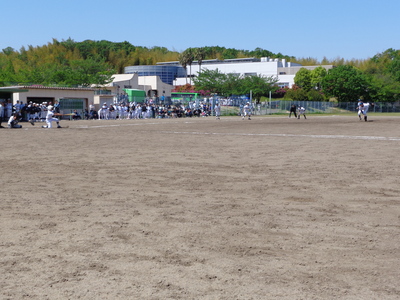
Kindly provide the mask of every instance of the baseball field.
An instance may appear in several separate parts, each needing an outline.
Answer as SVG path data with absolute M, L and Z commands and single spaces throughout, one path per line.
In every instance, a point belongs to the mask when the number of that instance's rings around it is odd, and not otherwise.
M 369 117 L 369 122 L 359 121 L 356 114 L 349 116 L 308 116 L 307 120 L 286 117 L 257 117 L 244 121 L 240 117 L 165 119 L 107 121 L 61 121 L 62 129 L 42 129 L 39 124 L 22 123 L 23 129 L 0 129 L 1 146 L 0 219 L 0 299 L 227 299 L 400 299 L 400 117 L 380 115 Z

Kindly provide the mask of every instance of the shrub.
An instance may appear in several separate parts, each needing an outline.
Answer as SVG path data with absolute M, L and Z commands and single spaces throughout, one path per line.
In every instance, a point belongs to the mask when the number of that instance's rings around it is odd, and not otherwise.
M 309 101 L 308 94 L 305 90 L 301 88 L 296 88 L 298 89 L 289 89 L 286 93 L 284 98 L 288 100 L 299 101 Z
M 285 95 L 288 89 L 289 88 L 280 88 L 278 89 L 271 94 L 271 97 L 274 98 L 284 98 Z
M 311 101 L 326 101 L 325 96 L 322 92 L 315 90 L 310 90 L 308 93 L 308 100 Z

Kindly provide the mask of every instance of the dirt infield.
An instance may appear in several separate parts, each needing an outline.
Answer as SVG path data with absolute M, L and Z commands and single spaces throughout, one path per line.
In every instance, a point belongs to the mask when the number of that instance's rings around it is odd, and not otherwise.
M 399 156 L 400 142 L 400 117 L 373 117 L 370 122 L 360 122 L 356 115 L 350 117 L 336 116 L 309 116 L 308 120 L 283 117 L 256 117 L 251 120 L 242 120 L 238 117 L 170 119 L 110 121 L 62 121 L 61 125 L 70 125 L 68 129 L 44 129 L 24 123 L 22 129 L 0 129 L 1 151 L 0 273 L 0 299 L 305 299 L 400 299 L 400 185 Z

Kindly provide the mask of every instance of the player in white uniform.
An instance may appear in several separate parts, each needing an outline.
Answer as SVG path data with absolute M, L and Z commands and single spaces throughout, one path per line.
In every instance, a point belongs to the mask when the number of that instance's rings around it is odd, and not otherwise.
M 248 120 L 251 120 L 251 107 L 249 102 L 247 102 L 245 106 L 244 104 L 242 116 L 242 120 L 244 120 L 245 117 L 248 117 Z
M 148 104 L 146 107 L 145 119 L 147 119 L 151 118 L 152 113 L 152 109 L 151 104 Z
M 364 116 L 364 121 L 367 122 L 367 114 L 368 110 L 371 105 L 370 103 L 361 103 L 358 107 L 358 112 L 359 120 L 362 120 L 361 114 L 362 115 Z
M 139 103 L 136 107 L 135 112 L 135 119 L 140 119 L 141 117 L 142 111 L 142 107 Z
M 305 108 L 301 106 L 301 107 L 298 108 L 298 114 L 297 118 L 300 119 L 301 115 L 303 115 L 305 120 L 306 118 L 307 120 L 305 112 L 306 110 Z
M 362 108 L 364 104 L 362 100 L 359 99 L 357 105 L 358 112 L 358 116 L 360 121 L 362 120 L 361 113 L 362 115 L 362 109 L 360 108 Z
M 47 114 L 47 102 L 43 102 L 40 106 L 40 121 L 43 122 L 44 122 Z
M 57 128 L 62 128 L 59 123 L 59 119 L 54 117 L 54 107 L 50 105 L 47 108 L 46 122 L 47 124 L 46 126 L 42 126 L 42 128 L 52 128 L 52 122 L 56 122 L 57 124 Z
M 128 115 L 128 106 L 126 104 L 122 104 L 121 107 L 122 120 L 123 119 L 127 119 Z
M 99 117 L 99 121 L 101 119 L 106 119 L 106 120 L 108 119 L 108 115 L 109 111 L 108 107 L 106 103 L 105 102 L 99 110 L 98 113 Z
M 8 123 L 8 128 L 22 128 L 22 126 L 18 124 L 18 113 L 15 113 L 9 118 Z
M 221 104 L 217 103 L 214 108 L 216 119 L 220 120 L 218 119 L 220 119 L 221 109 L 220 105 Z

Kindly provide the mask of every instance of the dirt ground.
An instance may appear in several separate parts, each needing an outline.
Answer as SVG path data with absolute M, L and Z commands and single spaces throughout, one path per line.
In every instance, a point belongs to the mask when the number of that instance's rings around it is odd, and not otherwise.
M 310 116 L 307 120 L 281 117 L 255 117 L 251 120 L 243 120 L 239 117 L 168 119 L 105 121 L 61 121 L 66 129 L 43 129 L 25 122 L 22 129 L 0 129 L 1 146 L 0 227 L 0 299 L 301 299 L 400 299 L 400 173 L 399 169 L 400 117 L 370 116 L 371 122 L 360 122 L 356 115 L 348 116 Z

